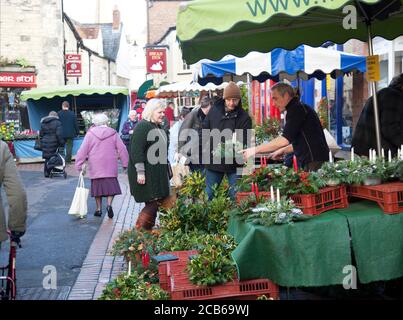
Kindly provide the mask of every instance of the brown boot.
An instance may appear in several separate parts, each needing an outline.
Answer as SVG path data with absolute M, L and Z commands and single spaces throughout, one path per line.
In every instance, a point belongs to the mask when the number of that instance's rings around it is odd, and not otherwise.
M 148 210 L 146 211 L 143 209 L 139 214 L 138 218 L 136 222 L 136 229 L 140 229 L 151 230 L 155 224 L 156 216 L 156 215 L 149 211 Z

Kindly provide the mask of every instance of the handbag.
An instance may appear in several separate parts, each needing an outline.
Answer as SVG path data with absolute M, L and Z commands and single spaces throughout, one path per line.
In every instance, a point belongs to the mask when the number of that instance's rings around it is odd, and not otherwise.
M 173 172 L 173 176 L 171 182 L 171 183 L 174 187 L 179 188 L 183 185 L 184 179 L 189 173 L 189 166 L 179 163 L 174 163 L 171 167 Z
M 34 148 L 35 150 L 42 151 L 42 147 L 40 137 L 37 137 L 35 141 Z
M 72 202 L 69 210 L 68 214 L 78 216 L 78 217 L 83 218 L 87 215 L 88 209 L 87 205 L 87 201 L 89 193 L 89 189 L 85 188 L 83 172 L 81 172 L 79 176 L 78 182 Z

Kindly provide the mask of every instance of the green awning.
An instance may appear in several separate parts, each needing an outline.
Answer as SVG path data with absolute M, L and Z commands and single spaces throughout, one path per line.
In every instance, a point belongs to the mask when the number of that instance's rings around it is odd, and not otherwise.
M 181 4 L 177 19 L 177 34 L 186 63 L 191 64 L 205 58 L 217 60 L 228 54 L 239 56 L 244 56 L 252 51 L 269 52 L 276 48 L 291 50 L 301 44 L 305 44 L 316 47 L 327 41 L 341 44 L 350 39 L 368 40 L 367 26 L 361 12 L 365 12 L 371 23 L 372 37 L 379 36 L 391 40 L 403 34 L 403 0 L 327 0 L 230 0 L 195 0 Z M 348 9 L 347 5 L 354 5 L 358 16 L 356 29 L 348 29 L 342 24 L 349 12 L 343 13 L 343 8 Z
M 116 95 L 118 94 L 129 95 L 129 89 L 125 87 L 115 86 L 89 86 L 71 85 L 63 86 L 34 89 L 21 92 L 21 100 L 25 101 L 29 99 L 38 100 L 42 98 L 47 98 L 49 99 L 57 96 L 61 97 L 65 97 L 69 95 L 77 96 L 82 95 L 90 95 L 97 94 L 101 95 L 109 93 L 110 94 Z
M 153 84 L 153 79 L 149 80 L 147 80 L 139 87 L 138 92 L 138 98 L 141 99 L 145 99 L 146 92 L 152 87 L 154 83 Z

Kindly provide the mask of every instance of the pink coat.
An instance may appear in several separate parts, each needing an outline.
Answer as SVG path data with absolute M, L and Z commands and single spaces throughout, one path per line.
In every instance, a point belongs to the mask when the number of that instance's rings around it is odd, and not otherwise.
M 92 179 L 114 177 L 118 177 L 118 158 L 120 159 L 124 168 L 127 168 L 129 156 L 126 147 L 115 130 L 109 127 L 103 126 L 94 126 L 89 129 L 77 153 L 75 163 L 75 167 L 78 171 L 82 171 L 82 167 L 86 160 L 88 160 L 88 166 L 87 170 L 89 178 Z

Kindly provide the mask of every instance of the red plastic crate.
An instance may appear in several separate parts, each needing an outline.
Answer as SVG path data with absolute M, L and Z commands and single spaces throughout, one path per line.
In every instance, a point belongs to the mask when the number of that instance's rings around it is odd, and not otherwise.
M 373 186 L 355 185 L 351 185 L 347 187 L 348 195 L 359 198 L 363 198 L 369 200 L 376 201 L 378 204 L 386 214 L 397 214 L 403 211 L 403 182 L 394 182 L 392 183 L 387 183 Z
M 169 290 L 172 300 L 217 300 L 224 299 L 255 300 L 260 296 L 265 295 L 270 298 L 277 300 L 279 299 L 279 286 L 267 279 L 261 279 L 242 281 L 235 279 L 232 281 L 224 284 L 212 286 L 197 286 L 192 284 L 189 280 L 187 274 L 174 274 L 170 278 L 170 290 Z
M 314 194 L 302 194 L 290 195 L 290 197 L 294 202 L 296 206 L 302 210 L 304 214 L 311 215 L 318 215 L 324 212 L 337 208 L 348 208 L 348 202 L 346 190 L 346 187 L 343 185 L 341 186 L 328 187 L 320 189 L 318 193 Z
M 183 270 L 186 266 L 188 259 L 189 255 L 197 254 L 198 250 L 192 250 L 188 251 L 183 251 L 167 252 L 163 252 L 159 255 L 166 254 L 172 254 L 178 257 L 178 260 L 167 261 L 161 262 L 158 265 L 159 282 L 161 287 L 165 290 L 169 290 L 170 281 L 169 280 L 170 275 L 176 270 L 182 269 L 178 272 L 184 271 Z

